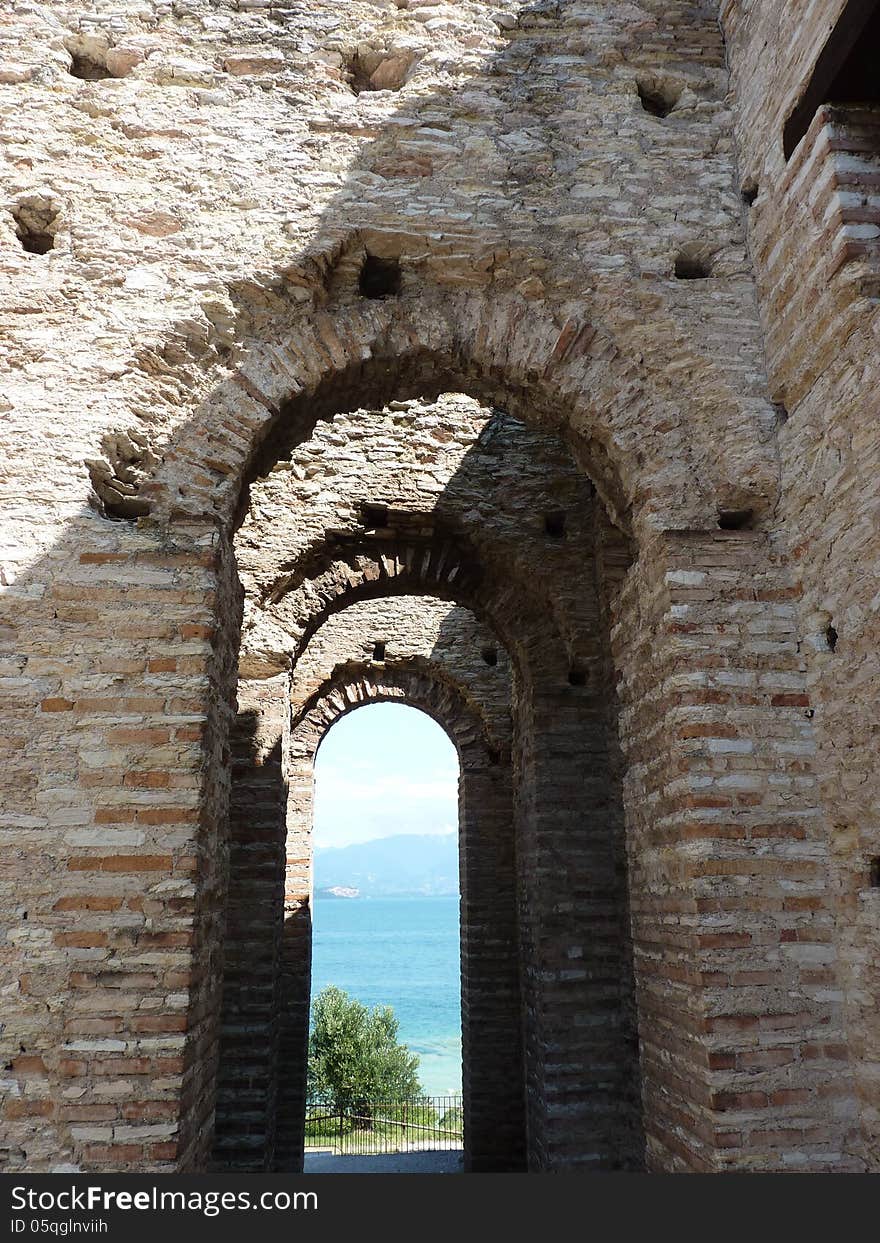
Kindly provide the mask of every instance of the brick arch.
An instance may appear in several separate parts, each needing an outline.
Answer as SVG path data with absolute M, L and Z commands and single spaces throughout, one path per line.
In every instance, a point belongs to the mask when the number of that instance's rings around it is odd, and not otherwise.
M 342 717 L 379 702 L 394 702 L 419 709 L 437 722 L 454 744 L 459 756 L 459 841 L 461 924 L 463 1078 L 467 1170 L 517 1169 L 524 1163 L 525 1141 L 517 921 L 517 891 L 511 754 L 491 733 L 484 712 L 461 681 L 430 660 L 409 660 L 380 670 L 355 663 L 338 668 L 294 720 L 290 746 L 292 772 L 299 756 L 310 768 L 326 734 Z
M 299 562 L 295 572 L 280 574 L 265 597 L 266 607 L 277 605 L 288 595 L 309 584 L 319 597 L 333 591 L 341 576 L 350 582 L 352 573 L 361 565 L 360 576 L 375 582 L 391 583 L 394 579 L 409 585 L 430 587 L 433 594 L 446 595 L 463 591 L 469 595 L 478 595 L 483 574 L 476 551 L 462 538 L 441 536 L 433 539 L 367 539 L 340 544 L 323 539 Z M 375 568 L 379 578 L 366 573 L 366 564 Z
M 310 768 L 325 736 L 341 718 L 378 702 L 395 702 L 425 712 L 443 728 L 459 754 L 459 842 L 461 913 L 463 1078 L 467 1168 L 471 1170 L 516 1169 L 524 1161 L 525 1131 L 522 1092 L 521 1020 L 518 972 L 517 894 L 511 759 L 509 750 L 492 737 L 485 714 L 463 683 L 431 660 L 408 660 L 380 670 L 355 663 L 337 668 L 294 719 L 289 750 L 293 774 L 300 759 Z
M 427 658 L 378 669 L 356 662 L 337 667 L 294 716 L 288 738 L 280 723 L 280 699 L 255 711 L 265 724 L 254 726 L 254 709 L 241 714 L 245 734 L 263 738 L 262 756 L 273 754 L 277 772 L 285 755 L 288 799 L 282 799 L 276 772 L 274 800 L 266 794 L 273 781 L 265 760 L 238 767 L 232 802 L 243 810 L 233 821 L 233 865 L 229 898 L 230 926 L 223 1005 L 215 1161 L 223 1169 L 292 1171 L 302 1163 L 306 1047 L 310 999 L 312 795 L 315 757 L 325 735 L 346 714 L 380 702 L 398 702 L 427 713 L 446 731 L 460 755 L 459 826 L 464 1100 L 467 1168 L 474 1170 L 517 1169 L 525 1164 L 525 1142 L 513 786 L 510 750 L 492 736 L 485 713 L 460 679 Z M 244 849 L 247 866 L 235 867 L 239 847 Z M 254 936 L 254 923 L 263 923 L 264 931 Z
M 829 660 L 804 672 L 803 636 L 785 613 L 799 595 L 780 559 L 787 540 L 756 541 L 749 532 L 707 532 L 716 507 L 770 499 L 776 479 L 762 438 L 759 335 L 742 338 L 723 372 L 707 358 L 735 308 L 751 320 L 749 284 L 680 289 L 682 330 L 708 315 L 702 344 L 686 350 L 650 318 L 665 298 L 646 264 L 639 297 L 625 272 L 605 287 L 602 323 L 591 305 L 596 260 L 567 264 L 569 237 L 560 234 L 556 261 L 549 253 L 545 286 L 560 299 L 558 318 L 493 281 L 491 291 L 441 295 L 429 284 L 386 303 L 293 312 L 280 268 L 254 275 L 252 304 L 225 307 L 224 261 L 215 280 L 189 280 L 174 262 L 167 273 L 189 305 L 139 374 L 118 352 L 137 330 L 108 291 L 107 325 L 85 334 L 105 356 L 95 364 L 72 348 L 40 435 L 33 535 L 41 548 L 38 518 L 74 520 L 13 597 L 15 620 L 33 654 L 16 693 L 32 741 L 11 791 L 27 813 L 29 934 L 17 940 L 26 969 L 45 970 L 58 1004 L 48 1011 L 40 994 L 9 996 L 10 1016 L 40 1043 L 13 1068 L 22 1092 L 10 1105 L 35 1119 L 11 1124 L 38 1161 L 62 1156 L 94 1168 L 199 1169 L 210 1124 L 228 723 L 234 690 L 234 585 L 207 543 L 216 520 L 227 536 L 244 482 L 281 427 L 307 429 L 314 398 L 370 382 L 378 394 L 394 389 L 398 360 L 412 360 L 413 381 L 461 376 L 566 432 L 622 524 L 663 526 L 609 610 L 623 708 L 631 830 L 636 842 L 636 952 L 650 1040 L 645 1059 L 651 1158 L 656 1168 L 845 1168 L 852 1108 L 827 930 L 848 916 L 859 860 L 840 839 L 825 791 L 862 781 L 856 807 L 869 844 L 876 832 L 862 815 L 863 772 L 813 759 L 803 714 L 835 684 L 845 717 L 825 711 L 827 743 L 839 750 L 862 677 Z M 854 542 L 835 535 L 857 527 L 847 500 L 858 493 L 839 483 L 834 443 L 853 439 L 836 406 L 870 429 L 864 362 L 870 324 L 860 301 L 859 347 L 845 348 L 779 446 L 800 481 L 780 515 L 796 532 L 807 593 L 804 620 L 836 576 L 848 609 Z M 121 399 L 156 420 L 158 464 L 142 460 L 159 524 L 138 529 L 73 515 L 69 454 Z M 73 1138 L 71 1101 L 115 1072 L 137 1075 L 142 1112 L 81 1128 L 91 1139 Z M 209 354 L 238 317 L 230 369 L 204 370 L 187 343 L 206 329 L 195 308 L 202 300 L 216 318 Z M 68 1059 L 69 999 L 79 996 L 115 1036 Z M 727 2 L 726 19 L 743 69 L 771 5 Z M 704 101 L 695 112 L 694 181 L 705 188 L 728 166 L 700 153 L 729 146 L 723 128 L 703 134 Z M 773 40 L 752 87 L 740 73 L 742 134 L 761 140 L 761 77 L 776 51 Z M 540 703 L 533 715 L 546 752 L 567 756 L 566 781 L 586 767 Z M 530 802 L 535 811 L 591 807 L 586 795 L 547 778 Z M 792 300 L 770 310 L 770 351 L 812 279 L 792 266 Z M 786 204 L 764 182 L 754 249 L 757 257 Z M 645 232 L 610 214 L 609 247 L 632 236 L 632 270 Z M 85 887 L 104 892 L 120 876 L 119 913 L 92 909 Z M 180 1057 L 155 1056 L 177 1041 L 143 1034 L 162 1018 L 185 1040 Z M 686 219 L 658 205 L 649 214 L 669 241 Z M 361 219 L 359 176 L 335 214 Z M 536 1160 L 563 1167 L 571 1152 L 538 1144 Z M 292 257 L 271 212 L 265 218 L 281 263 Z M 558 1080 L 547 1094 L 547 1118 L 562 1131 Z M 839 292 L 836 285 L 807 319 L 823 326 Z M 148 949 L 168 965 L 151 983 L 142 968 Z M 178 301 L 155 292 L 138 324 Z M 42 414 L 39 369 L 32 366 L 34 427 Z M 553 919 L 559 903 L 538 893 L 532 910 Z M 845 901 L 836 901 L 834 853 L 840 847 Z M 649 117 L 639 139 L 654 146 L 664 131 Z M 175 515 L 194 517 L 197 537 L 169 525 Z M 524 233 L 521 218 L 500 220 L 497 235 Z M 51 316 L 61 309 L 46 287 L 37 304 Z M 158 1141 L 152 1113 L 174 1114 Z M 777 1038 L 792 1055 L 787 1064 L 773 1065 Z M 32 332 L 19 354 L 33 359 L 40 343 Z M 79 401 L 82 412 L 68 429 L 60 416 Z M 483 243 L 483 220 L 459 234 Z M 781 363 L 804 361 L 803 338 Z M 785 1084 L 783 1127 L 772 1104 Z M 858 1062 L 862 1029 L 856 1024 L 850 1056 Z M 36 1069 L 38 1050 L 47 1054 L 48 1082 Z M 803 42 L 783 88 L 803 63 Z M 680 25 L 663 46 L 674 56 Z M 547 1063 L 563 1061 L 549 1039 Z M 713 207 L 695 215 L 711 228 Z M 58 661 L 59 636 L 72 658 Z M 827 363 L 827 348 L 804 365 Z M 578 306 L 560 301 L 574 287 Z
M 467 757 L 478 763 L 510 763 L 510 750 L 505 741 L 497 737 L 482 706 L 459 680 L 427 658 L 417 657 L 389 664 L 383 669 L 356 661 L 336 666 L 330 678 L 293 713 L 291 753 L 313 745 L 313 755 L 317 754 L 330 728 L 343 717 L 360 708 L 379 703 L 399 703 L 416 708 L 432 718 L 450 737 L 463 764 Z
M 252 325 L 236 351 L 232 368 L 158 450 L 163 458 L 139 487 L 139 500 L 155 519 L 233 522 L 241 511 L 243 485 L 307 436 L 317 419 L 407 396 L 434 397 L 445 391 L 461 391 L 565 437 L 579 465 L 590 475 L 611 515 L 620 527 L 714 527 L 719 509 L 768 509 L 776 493 L 776 467 L 767 453 L 758 410 L 740 409 L 732 393 L 730 425 L 718 432 L 701 413 L 701 397 L 692 384 L 681 386 L 674 356 L 665 369 L 651 370 L 641 357 L 627 356 L 609 332 L 583 309 L 562 322 L 541 305 L 500 290 L 489 303 L 478 293 L 443 294 L 435 287 L 422 296 L 350 305 L 293 316 L 280 298 L 275 319 Z
M 510 763 L 510 749 L 493 734 L 485 713 L 461 682 L 429 659 L 416 658 L 394 663 L 383 670 L 357 661 L 337 666 L 332 674 L 292 717 L 291 751 L 317 754 L 326 735 L 336 722 L 358 709 L 380 703 L 397 703 L 415 708 L 432 718 L 449 736 L 460 756 L 471 755 L 486 763 Z
M 429 595 L 468 607 L 495 633 L 522 675 L 540 652 L 546 673 L 562 675 L 578 655 L 579 641 L 576 624 L 569 624 L 556 598 L 533 598 L 528 584 L 516 578 L 487 574 L 466 541 L 443 539 L 432 541 L 368 540 L 342 545 L 325 542 L 310 557 L 306 571 L 277 580 L 268 599 L 276 609 L 283 609 L 286 598 L 297 595 L 296 612 L 301 624 L 282 627 L 296 635 L 291 655 L 295 661 L 327 618 L 358 601 L 393 595 Z M 515 628 L 507 620 L 514 615 L 518 619 Z

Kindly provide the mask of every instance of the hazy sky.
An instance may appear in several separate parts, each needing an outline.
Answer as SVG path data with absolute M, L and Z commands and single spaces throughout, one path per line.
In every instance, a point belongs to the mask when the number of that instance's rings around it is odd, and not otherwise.
M 319 749 L 315 769 L 315 846 L 340 846 L 403 833 L 436 834 L 457 831 L 457 793 L 459 766 L 456 750 L 444 731 L 428 716 L 413 708 L 396 704 L 378 704 L 355 710 L 340 720 L 329 730 Z

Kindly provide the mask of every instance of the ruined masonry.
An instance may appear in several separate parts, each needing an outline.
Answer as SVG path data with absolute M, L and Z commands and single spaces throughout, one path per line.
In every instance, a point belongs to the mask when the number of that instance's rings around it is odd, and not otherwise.
M 301 1168 L 310 965 L 312 763 L 325 732 L 344 714 L 381 700 L 412 704 L 442 724 L 460 754 L 461 948 L 466 1168 L 473 1171 L 880 1172 L 880 543 L 880 85 L 880 2 L 794 0 L 8 0 L 0 14 L 0 909 L 0 1170 L 291 1172 Z

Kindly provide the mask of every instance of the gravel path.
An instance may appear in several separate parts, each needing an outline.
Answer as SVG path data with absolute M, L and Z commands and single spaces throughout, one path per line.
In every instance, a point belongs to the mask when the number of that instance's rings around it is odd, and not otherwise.
M 434 1151 L 364 1156 L 337 1156 L 330 1152 L 310 1152 L 305 1155 L 304 1174 L 336 1173 L 438 1173 L 447 1174 L 462 1173 L 463 1153 L 459 1151 Z

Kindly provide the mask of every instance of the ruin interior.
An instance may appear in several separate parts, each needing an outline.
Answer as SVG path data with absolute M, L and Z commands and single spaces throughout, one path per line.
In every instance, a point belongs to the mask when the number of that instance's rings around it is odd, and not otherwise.
M 0 1063 L 0 1170 L 293 1172 L 301 1167 L 309 995 L 313 760 L 323 735 L 341 715 L 380 700 L 413 704 L 442 724 L 459 753 L 465 1164 L 469 1171 L 880 1172 L 880 772 L 876 760 L 880 627 L 880 362 L 880 2 L 866 0 L 11 0 L 0 16 L 0 585 Z

